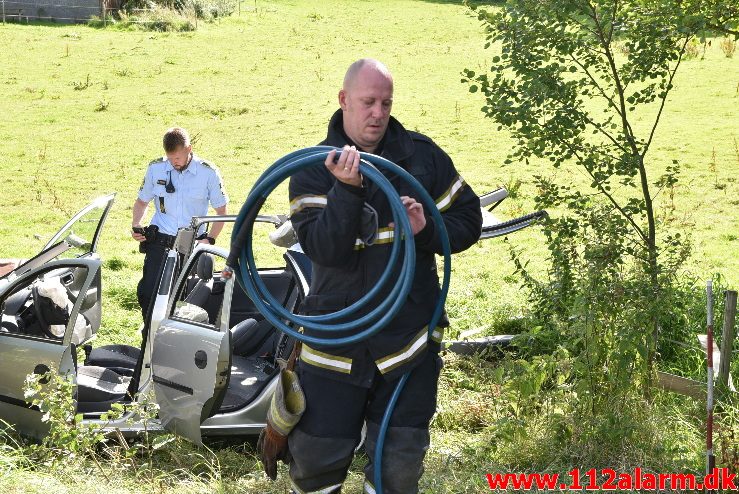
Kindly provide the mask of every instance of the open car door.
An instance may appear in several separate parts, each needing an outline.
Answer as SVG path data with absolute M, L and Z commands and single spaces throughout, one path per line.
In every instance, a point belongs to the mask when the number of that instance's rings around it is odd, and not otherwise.
M 8 274 L 16 277 L 35 269 L 54 259 L 65 259 L 87 257 L 96 257 L 97 247 L 103 226 L 115 198 L 115 193 L 104 196 L 98 197 L 72 217 L 51 239 L 40 252 L 32 258 L 21 263 L 12 271 Z
M 70 250 L 60 256 L 63 258 L 80 257 L 96 253 L 101 231 L 115 198 L 115 193 L 98 197 L 75 215 L 54 235 L 44 248 L 46 250 L 60 241 L 66 241 L 70 246 Z
M 200 426 L 202 422 L 218 411 L 228 388 L 231 354 L 230 334 L 227 324 L 214 325 L 208 321 L 207 314 L 202 318 L 198 318 L 191 304 L 176 303 L 171 297 L 168 315 L 161 323 L 153 338 L 152 369 L 156 401 L 159 406 L 159 417 L 163 427 L 197 444 L 202 444 Z M 234 280 L 227 281 L 222 307 L 228 309 Z M 178 282 L 177 294 L 188 281 L 185 268 Z M 177 255 L 171 251 L 167 262 L 172 262 Z
M 115 198 L 115 193 L 97 198 L 76 214 L 59 230 L 36 256 L 20 264 L 5 276 L 9 279 L 14 279 L 40 267 L 55 259 L 75 259 L 79 258 L 98 259 L 97 247 L 104 224 Z M 84 343 L 100 329 L 102 312 L 101 308 L 102 294 L 101 278 L 99 272 L 97 277 L 87 291 L 85 300 L 81 306 L 80 311 L 88 323 L 86 334 L 78 331 L 73 343 L 78 344 Z M 78 277 L 72 279 L 72 284 L 66 287 L 76 295 L 80 291 L 82 280 Z
M 96 259 L 68 259 L 52 261 L 17 278 L 0 289 L 0 385 L 0 418 L 12 425 L 19 432 L 29 436 L 42 437 L 48 430 L 48 425 L 43 423 L 41 412 L 25 400 L 24 385 L 27 376 L 33 374 L 44 374 L 53 369 L 61 375 L 73 375 L 75 371 L 73 336 L 77 327 L 85 322 L 80 310 L 85 302 L 87 292 L 99 276 L 100 261 Z

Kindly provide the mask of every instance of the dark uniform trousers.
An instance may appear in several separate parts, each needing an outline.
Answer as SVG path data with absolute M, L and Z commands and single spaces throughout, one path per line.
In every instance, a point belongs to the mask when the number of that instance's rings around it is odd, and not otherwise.
M 374 452 L 380 425 L 388 403 L 400 378 L 388 381 L 377 371 L 369 389 L 346 382 L 330 379 L 299 367 L 301 385 L 309 405 L 300 421 L 289 437 L 289 447 L 292 458 L 290 474 L 294 491 L 298 493 L 339 493 L 360 438 L 365 416 L 367 420 L 365 448 L 368 458 L 365 474 L 364 492 L 374 494 Z M 418 492 L 418 483 L 423 472 L 423 461 L 430 442 L 429 425 L 436 408 L 438 379 L 443 362 L 437 352 L 426 350 L 424 354 L 417 357 L 418 363 L 411 372 L 396 405 L 384 443 L 382 466 L 383 493 L 388 494 L 412 494 Z
M 148 312 L 149 304 L 151 303 L 153 295 L 156 291 L 160 280 L 159 279 L 162 267 L 166 258 L 168 247 L 151 242 L 146 242 L 146 253 L 144 261 L 142 277 L 137 286 L 137 294 L 138 302 L 141 308 L 143 318 L 145 319 Z

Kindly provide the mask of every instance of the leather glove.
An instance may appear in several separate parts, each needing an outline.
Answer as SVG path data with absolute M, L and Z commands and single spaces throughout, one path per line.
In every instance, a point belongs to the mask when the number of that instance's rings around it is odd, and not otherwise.
M 305 399 L 296 372 L 284 368 L 280 373 L 277 386 L 267 413 L 267 425 L 260 435 L 257 445 L 265 472 L 270 479 L 276 480 L 277 472 L 277 462 L 281 460 L 286 463 L 290 462 L 289 450 L 287 440 L 289 433 L 297 423 L 305 410 Z
M 277 474 L 277 464 L 280 459 L 287 463 L 288 457 L 288 452 L 287 437 L 277 432 L 268 424 L 261 432 L 257 443 L 257 447 L 266 474 L 272 481 L 276 480 Z

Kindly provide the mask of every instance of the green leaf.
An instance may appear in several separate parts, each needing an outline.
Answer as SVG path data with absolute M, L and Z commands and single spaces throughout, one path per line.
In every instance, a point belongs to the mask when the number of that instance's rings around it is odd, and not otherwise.
M 176 439 L 176 436 L 172 435 L 165 435 L 161 436 L 158 436 L 153 440 L 152 445 L 152 449 L 157 450 L 165 446 Z

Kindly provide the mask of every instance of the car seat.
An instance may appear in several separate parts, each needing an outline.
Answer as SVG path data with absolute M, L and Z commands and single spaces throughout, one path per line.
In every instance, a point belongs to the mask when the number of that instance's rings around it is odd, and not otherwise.
M 112 404 L 125 398 L 130 383 L 131 377 L 122 375 L 112 370 L 97 366 L 84 365 L 77 368 L 77 412 L 84 413 L 106 412 L 110 409 Z
M 112 344 L 92 349 L 86 361 L 86 365 L 108 368 L 115 368 L 134 369 L 141 353 L 141 349 L 130 345 L 118 344 Z M 199 258 L 196 267 L 198 282 L 186 298 L 184 302 L 201 307 L 205 305 L 210 296 L 212 288 L 213 266 L 213 259 L 210 254 L 204 253 Z

